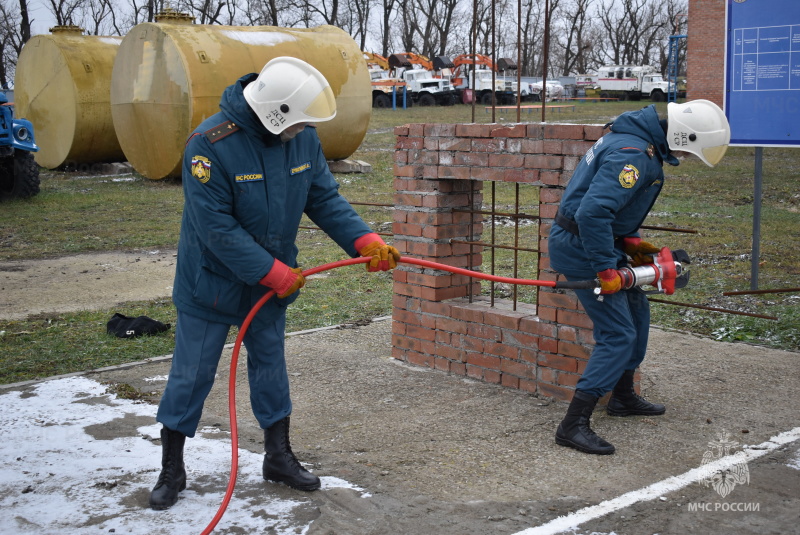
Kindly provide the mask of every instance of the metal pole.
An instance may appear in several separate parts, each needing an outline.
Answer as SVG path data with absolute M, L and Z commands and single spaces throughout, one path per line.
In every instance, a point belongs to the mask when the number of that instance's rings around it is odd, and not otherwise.
M 761 215 L 762 193 L 762 175 L 763 147 L 755 147 L 755 164 L 754 187 L 753 212 L 753 230 L 752 243 L 751 266 L 751 276 L 750 287 L 752 291 L 758 289 L 759 264 L 760 254 Z
M 547 74 L 549 58 L 549 39 L 550 21 L 549 0 L 545 0 L 545 21 L 544 36 L 543 53 L 542 86 L 542 90 L 540 94 L 541 106 L 541 121 L 545 122 L 546 115 L 545 112 L 546 108 L 547 80 Z

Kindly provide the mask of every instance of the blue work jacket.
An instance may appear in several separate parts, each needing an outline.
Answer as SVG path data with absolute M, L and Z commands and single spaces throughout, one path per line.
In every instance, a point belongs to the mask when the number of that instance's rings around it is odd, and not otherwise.
M 661 191 L 664 182 L 663 161 L 677 166 L 678 161 L 669 151 L 665 132 L 653 104 L 640 110 L 621 114 L 612 124 L 611 132 L 602 137 L 589 149 L 576 168 L 564 192 L 559 209 L 560 214 L 574 225 L 571 232 L 555 222 L 552 226 L 548 242 L 551 266 L 554 270 L 576 277 L 594 278 L 598 272 L 611 268 L 615 269 L 625 264 L 625 255 L 619 246 L 618 238 L 639 236 L 638 231 Z
M 203 121 L 194 131 L 187 142 L 183 158 L 182 179 L 185 201 L 179 242 L 173 300 L 179 310 L 210 321 L 240 325 L 252 307 L 270 289 L 258 283 L 270 271 L 276 258 L 291 267 L 296 267 L 298 250 L 295 243 L 303 212 L 353 258 L 358 255 L 353 242 L 372 231 L 338 191 L 338 184 L 329 170 L 315 127 L 307 127 L 293 139 L 285 143 L 265 129 L 244 99 L 243 88 L 257 77 L 255 73 L 243 77 L 225 90 L 220 103 L 220 112 Z M 285 299 L 272 298 L 259 312 L 253 325 L 264 324 L 277 318 L 297 296 L 297 292 Z

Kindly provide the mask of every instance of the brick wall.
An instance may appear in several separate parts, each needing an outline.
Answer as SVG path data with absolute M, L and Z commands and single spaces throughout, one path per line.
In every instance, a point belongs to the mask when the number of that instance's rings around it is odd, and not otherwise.
M 687 40 L 687 99 L 709 99 L 721 107 L 724 103 L 724 54 L 726 37 L 725 8 L 726 0 L 689 0 L 689 8 Z
M 481 235 L 482 225 L 469 214 L 452 209 L 481 208 L 483 181 L 519 182 L 539 186 L 539 279 L 555 280 L 556 274 L 549 270 L 546 240 L 564 188 L 584 152 L 604 133 L 601 125 L 527 124 L 505 126 L 494 124 L 414 124 L 396 128 L 394 244 L 402 254 L 468 269 L 480 269 L 483 254 L 479 247 L 450 242 L 454 238 L 466 240 Z M 515 311 L 509 302 L 495 300 L 494 307 L 489 306 L 488 298 L 467 298 L 479 293 L 480 282 L 467 276 L 403 265 L 394 271 L 393 357 L 406 362 L 559 399 L 570 399 L 592 349 L 592 324 L 571 291 L 541 288 L 537 305 L 518 304 Z

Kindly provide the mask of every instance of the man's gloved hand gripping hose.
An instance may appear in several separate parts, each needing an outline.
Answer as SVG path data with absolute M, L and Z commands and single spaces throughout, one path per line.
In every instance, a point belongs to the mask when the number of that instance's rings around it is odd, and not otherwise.
M 235 391 L 237 362 L 243 339 L 253 319 L 263 305 L 275 295 L 275 290 L 271 290 L 260 299 L 253 307 L 243 322 L 239 330 L 232 353 L 229 378 L 229 412 L 231 432 L 231 468 L 228 485 L 222 502 L 215 516 L 201 534 L 204 535 L 211 533 L 223 515 L 231 498 L 236 482 L 238 467 L 238 430 L 236 416 L 236 404 Z M 432 269 L 436 269 L 490 281 L 510 284 L 538 286 L 569 289 L 596 288 L 598 284 L 597 280 L 577 281 L 552 281 L 510 278 L 497 276 L 455 267 L 430 261 L 401 256 L 398 263 L 414 265 Z M 364 256 L 321 265 L 302 272 L 302 277 L 308 277 L 314 274 L 341 267 L 362 263 L 368 263 L 372 261 L 372 256 Z

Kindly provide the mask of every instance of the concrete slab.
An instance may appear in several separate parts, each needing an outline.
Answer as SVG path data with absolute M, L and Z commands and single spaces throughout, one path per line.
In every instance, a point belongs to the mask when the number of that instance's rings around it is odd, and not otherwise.
M 243 480 L 217 530 L 223 533 L 253 525 L 254 517 L 268 532 L 322 534 L 427 534 L 578 533 L 653 534 L 796 533 L 800 500 L 800 370 L 800 354 L 741 344 L 724 343 L 688 334 L 653 329 L 649 356 L 642 367 L 644 396 L 667 404 L 668 412 L 660 417 L 615 418 L 596 411 L 592 427 L 618 449 L 613 456 L 592 456 L 555 445 L 553 435 L 567 405 L 432 370 L 409 367 L 391 359 L 391 321 L 377 321 L 365 326 L 312 332 L 287 339 L 287 358 L 293 393 L 292 438 L 294 451 L 315 473 L 336 484 L 310 494 L 258 480 L 263 437 L 250 411 L 243 361 L 239 363 L 236 388 Z M 98 457 L 86 462 L 87 470 L 116 465 L 115 503 L 125 504 L 114 516 L 128 518 L 127 532 L 160 527 L 172 516 L 201 527 L 214 516 L 227 484 L 227 464 L 207 441 L 228 446 L 228 372 L 231 352 L 226 351 L 200 427 L 217 432 L 186 441 L 186 466 L 195 467 L 180 501 L 163 517 L 147 510 L 147 495 L 156 478 L 160 460 L 153 404 L 136 416 L 123 417 L 130 407 L 120 409 L 120 417 L 94 427 L 82 447 L 116 436 L 149 445 L 128 461 Z M 729 482 L 725 496 L 711 484 L 714 477 L 670 486 L 663 483 L 702 467 L 710 459 L 725 458 L 721 440 L 729 441 L 728 454 L 765 451 L 746 460 L 748 481 Z M 168 358 L 135 366 L 86 374 L 84 378 L 95 382 L 129 385 L 157 400 L 169 369 Z M 19 511 L 43 483 L 31 483 L 31 490 L 0 484 L 0 503 L 8 513 L 0 523 L 23 534 Z M 25 457 L 25 441 L 19 442 L 17 458 L 4 453 L 0 474 L 42 473 L 34 457 Z M 110 526 L 101 503 L 80 524 L 60 523 L 58 531 Z M 16 406 L 41 397 L 36 383 L 0 390 L 0 400 L 14 394 Z M 269 503 L 298 502 L 278 523 Z M 634 500 L 610 502 L 626 494 Z M 105 408 L 111 401 L 92 401 Z

